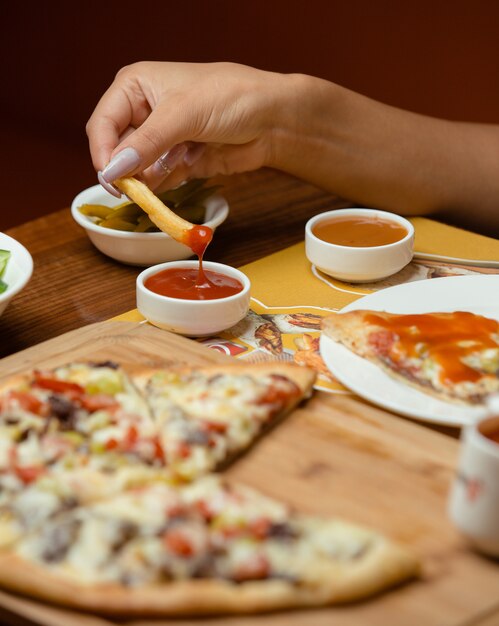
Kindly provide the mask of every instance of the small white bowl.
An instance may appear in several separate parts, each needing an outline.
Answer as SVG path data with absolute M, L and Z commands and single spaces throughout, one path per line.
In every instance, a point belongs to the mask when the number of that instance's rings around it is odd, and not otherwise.
M 397 273 L 411 261 L 413 256 L 414 234 L 414 228 L 408 220 L 396 214 L 373 209 L 361 208 L 353 208 L 328 211 L 311 218 L 306 224 L 305 233 L 306 256 L 318 269 L 335 278 L 352 283 L 377 281 Z M 314 235 L 313 229 L 319 222 L 328 221 L 335 217 L 369 217 L 387 220 L 401 224 L 407 231 L 407 235 L 400 240 L 390 244 L 370 247 L 355 247 L 339 245 L 326 242 Z
M 192 260 L 159 264 L 142 271 L 137 278 L 136 289 L 137 307 L 139 311 L 150 323 L 163 329 L 187 336 L 197 337 L 214 335 L 233 326 L 243 319 L 248 312 L 250 300 L 250 282 L 247 276 L 240 271 L 227 265 L 219 263 L 203 261 L 203 269 L 225 274 L 235 278 L 243 284 L 243 290 L 236 294 L 223 298 L 211 300 L 191 300 L 174 298 L 157 294 L 145 287 L 144 282 L 151 276 L 165 269 L 182 268 L 194 269 L 198 267 L 198 260 Z
M 0 295 L 0 315 L 3 313 L 11 299 L 21 291 L 26 285 L 30 279 L 33 271 L 33 261 L 31 256 L 27 249 L 15 239 L 3 233 L 0 233 L 0 249 L 5 250 L 9 250 L 11 254 L 5 273 L 2 279 L 8 286 L 5 292 Z
M 79 193 L 74 199 L 71 206 L 71 212 L 75 221 L 84 228 L 95 247 L 108 256 L 123 263 L 139 266 L 148 266 L 162 262 L 186 259 L 193 255 L 189 247 L 179 243 L 163 232 L 145 233 L 138 233 L 118 230 L 102 227 L 93 222 L 91 218 L 81 213 L 78 208 L 85 204 L 101 204 L 113 207 L 123 203 L 127 198 L 115 198 L 105 191 L 101 185 L 95 185 Z M 215 230 L 227 217 L 229 209 L 226 200 L 217 194 L 204 201 L 206 209 L 206 219 L 204 224 Z

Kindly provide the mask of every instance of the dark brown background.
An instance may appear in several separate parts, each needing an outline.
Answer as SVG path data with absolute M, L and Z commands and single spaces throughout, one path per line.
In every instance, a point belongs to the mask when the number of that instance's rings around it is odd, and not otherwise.
M 0 1 L 0 56 L 2 63 L 0 109 L 0 137 L 2 152 L 1 230 L 38 215 L 67 206 L 80 189 L 96 182 L 87 149 L 84 125 L 98 99 L 121 66 L 138 60 L 235 61 L 282 72 L 304 72 L 324 77 L 384 102 L 434 116 L 499 123 L 499 2 L 492 0 L 413 1 L 379 0 L 248 0 L 195 0 L 147 2 L 15 2 Z

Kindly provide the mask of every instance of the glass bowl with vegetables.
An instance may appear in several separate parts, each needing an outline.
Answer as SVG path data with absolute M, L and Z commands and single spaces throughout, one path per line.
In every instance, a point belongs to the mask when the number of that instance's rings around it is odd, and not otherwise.
M 163 262 L 187 259 L 193 254 L 190 248 L 176 241 L 155 226 L 144 211 L 134 203 L 127 200 L 114 198 L 99 185 L 95 185 L 79 193 L 74 199 L 71 206 L 72 215 L 76 222 L 86 230 L 88 236 L 97 249 L 108 256 L 123 263 L 140 266 L 148 266 Z M 228 205 L 225 199 L 216 193 L 218 186 L 209 185 L 203 180 L 191 180 L 175 189 L 161 193 L 157 196 L 173 211 L 190 222 L 209 226 L 213 230 L 228 217 Z
M 2 314 L 10 301 L 16 295 L 26 286 L 31 277 L 33 269 L 33 261 L 31 256 L 27 249 L 15 239 L 3 233 L 0 233 L 0 315 Z

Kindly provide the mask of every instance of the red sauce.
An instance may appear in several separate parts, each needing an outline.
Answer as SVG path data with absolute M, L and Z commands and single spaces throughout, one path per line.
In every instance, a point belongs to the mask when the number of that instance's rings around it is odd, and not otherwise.
M 201 263 L 205 251 L 213 236 L 213 231 L 211 228 L 204 225 L 195 225 L 190 229 L 185 232 L 185 242 L 199 258 Z
M 193 227 L 183 232 L 183 243 L 190 247 L 193 252 L 198 256 L 199 262 L 196 284 L 202 285 L 208 282 L 202 264 L 204 252 L 211 241 L 213 236 L 213 231 L 210 227 L 203 225 L 194 225 Z M 196 297 L 191 299 L 209 299 Z
M 366 317 L 367 322 L 382 326 L 395 335 L 390 351 L 390 358 L 397 362 L 397 355 L 404 353 L 416 357 L 422 353 L 437 362 L 442 369 L 440 378 L 443 382 L 456 383 L 467 381 L 474 382 L 484 375 L 463 362 L 463 358 L 470 354 L 492 348 L 498 348 L 493 335 L 499 333 L 499 322 L 467 312 L 455 312 L 453 313 L 443 313 L 399 315 L 387 320 L 374 313 L 369 313 Z
M 404 238 L 408 231 L 399 223 L 385 219 L 359 216 L 338 216 L 319 222 L 313 227 L 312 231 L 315 236 L 324 241 L 333 244 L 351 247 L 375 247 L 394 243 Z
M 244 289 L 242 283 L 234 277 L 208 270 L 200 272 L 196 269 L 182 268 L 170 268 L 159 272 L 149 277 L 144 283 L 145 287 L 154 293 L 178 299 L 197 300 L 210 300 L 224 298 L 239 293 Z

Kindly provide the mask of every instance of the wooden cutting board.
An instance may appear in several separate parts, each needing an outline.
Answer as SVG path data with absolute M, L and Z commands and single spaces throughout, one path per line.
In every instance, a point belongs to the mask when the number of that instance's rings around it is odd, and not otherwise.
M 202 623 L 226 626 L 284 626 L 340 624 L 344 626 L 419 626 L 468 625 L 482 623 L 482 619 L 499 619 L 499 564 L 474 553 L 446 519 L 446 501 L 459 446 L 456 439 L 378 409 L 349 396 L 317 393 L 254 446 L 250 451 L 227 470 L 229 475 L 291 504 L 301 511 L 322 515 L 336 515 L 375 528 L 408 545 L 421 557 L 425 568 L 422 578 L 365 602 L 352 605 L 307 611 L 282 612 L 271 615 L 206 619 Z M 226 361 L 231 359 L 194 342 L 165 332 L 143 323 L 104 322 L 77 330 L 7 358 L 0 363 L 0 376 L 4 377 L 34 366 L 53 366 L 81 358 L 117 360 L 129 368 L 136 364 L 163 365 L 183 363 L 192 364 Z M 107 619 L 56 608 L 0 591 L 0 618 L 2 624 L 58 626 L 109 626 L 114 623 Z M 199 625 L 200 620 L 132 620 L 127 626 Z

